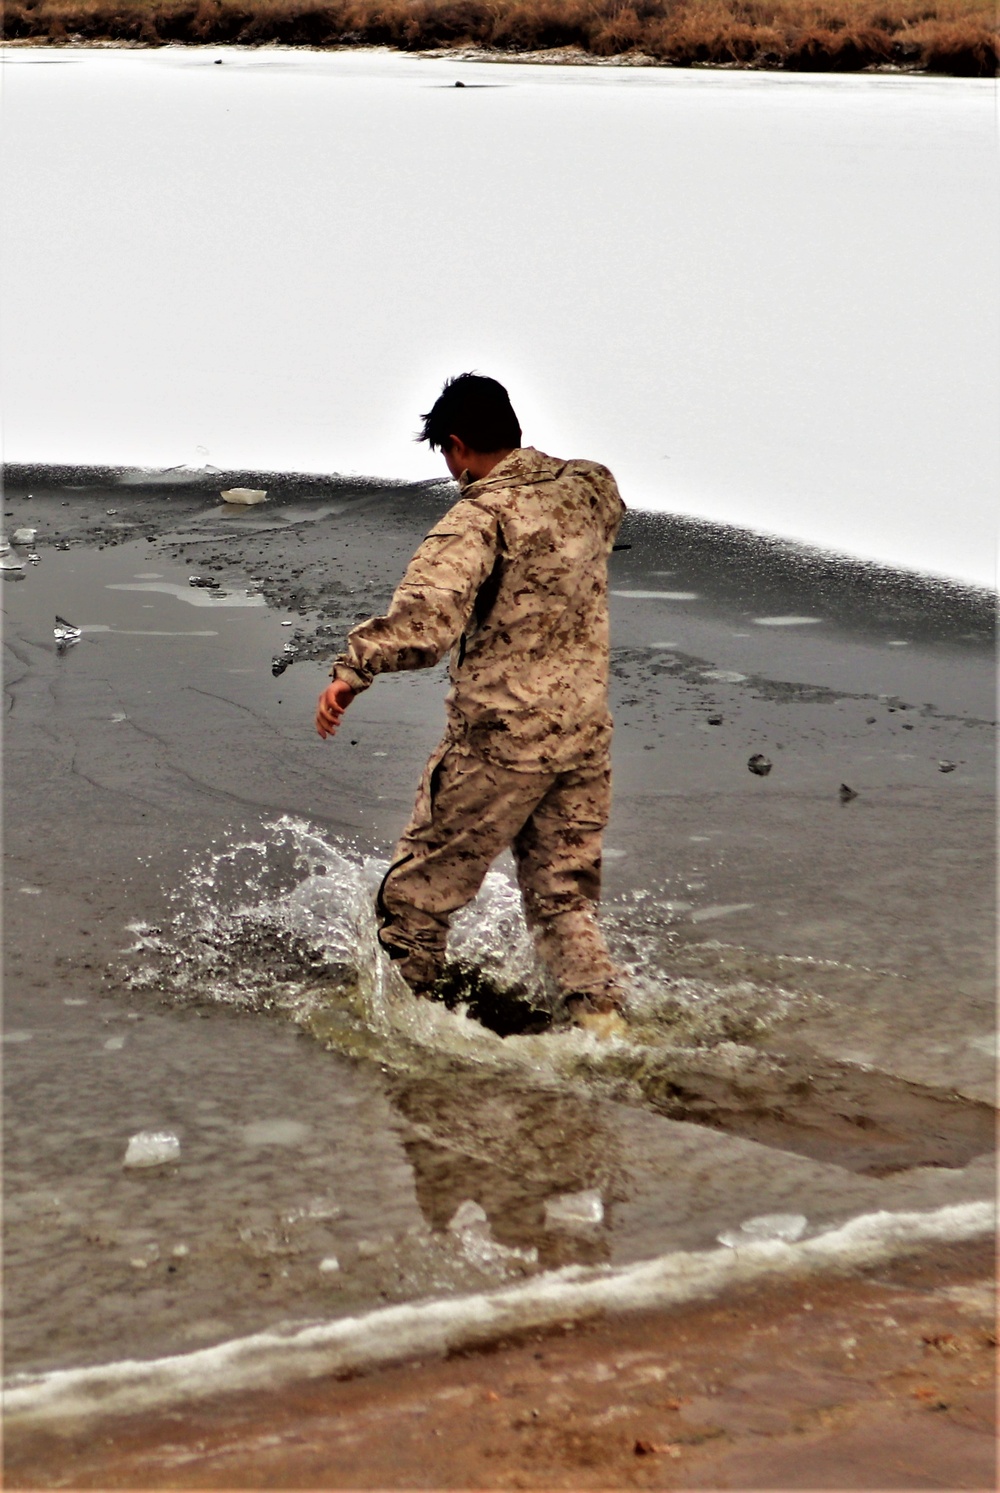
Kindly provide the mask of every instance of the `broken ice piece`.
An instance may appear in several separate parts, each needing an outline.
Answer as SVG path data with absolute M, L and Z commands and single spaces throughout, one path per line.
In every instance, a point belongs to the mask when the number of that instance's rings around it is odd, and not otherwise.
M 225 502 L 240 505 L 254 505 L 262 503 L 266 500 L 267 490 L 243 488 L 234 488 L 221 491 L 221 496 Z
M 0 554 L 5 554 L 9 552 L 10 548 L 10 541 L 5 533 L 0 533 Z
M 738 1228 L 726 1230 L 717 1235 L 717 1240 L 728 1247 L 735 1248 L 763 1241 L 793 1242 L 801 1237 L 807 1226 L 807 1217 L 800 1214 L 770 1214 L 752 1217 L 742 1222 Z
M 25 570 L 25 562 L 18 556 L 12 553 L 9 550 L 0 555 L 0 569 L 12 572 L 19 572 Z
M 340 1264 L 337 1256 L 327 1256 L 320 1261 L 318 1269 L 323 1273 L 337 1273 L 340 1269 Z
M 471 1230 L 478 1231 L 489 1230 L 488 1215 L 482 1207 L 470 1198 L 460 1204 L 448 1225 L 449 1231 L 453 1233 L 463 1233 Z
M 272 658 L 271 671 L 274 677 L 280 676 L 288 666 L 290 659 L 283 657 L 277 656 Z
M 27 558 L 30 564 L 36 564 L 40 563 L 40 557 L 38 553 L 34 551 L 28 551 Z
M 54 638 L 59 652 L 64 652 L 80 640 L 82 633 L 81 628 L 73 624 L 66 619 L 56 615 L 54 631 Z
M 212 577 L 205 577 L 197 575 L 192 575 L 187 579 L 190 587 L 204 589 L 217 589 L 220 585 L 219 581 Z
M 796 1240 L 804 1233 L 808 1221 L 805 1215 L 797 1214 L 782 1214 L 778 1213 L 752 1217 L 741 1224 L 742 1231 L 753 1238 L 770 1239 L 779 1239 L 789 1242 Z
M 564 1194 L 547 1200 L 545 1204 L 545 1224 L 547 1228 L 575 1229 L 592 1227 L 601 1224 L 604 1218 L 604 1206 L 600 1193 L 594 1189 L 573 1194 Z
M 956 765 L 954 762 L 946 760 L 940 760 L 938 763 L 938 768 L 941 773 L 949 773 L 956 770 Z
M 772 771 L 772 763 L 764 754 L 756 753 L 749 758 L 747 765 L 751 773 L 758 776 L 766 776 Z
M 37 535 L 37 529 L 30 527 L 21 527 L 13 531 L 12 539 L 14 544 L 27 547 L 33 545 Z
M 158 1166 L 180 1159 L 180 1143 L 178 1137 L 170 1132 L 140 1132 L 130 1137 L 123 1162 L 123 1168 L 135 1169 Z

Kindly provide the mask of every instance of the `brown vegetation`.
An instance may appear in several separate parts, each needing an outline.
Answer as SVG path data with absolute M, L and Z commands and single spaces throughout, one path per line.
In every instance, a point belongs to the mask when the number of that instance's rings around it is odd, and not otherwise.
M 7 0 L 4 29 L 7 41 L 227 44 L 258 45 L 270 43 L 316 47 L 383 45 L 410 51 L 470 47 L 511 54 L 571 48 L 594 57 L 629 57 L 672 66 L 712 65 L 815 71 L 853 71 L 891 67 L 975 77 L 995 76 L 1000 55 L 995 0 Z

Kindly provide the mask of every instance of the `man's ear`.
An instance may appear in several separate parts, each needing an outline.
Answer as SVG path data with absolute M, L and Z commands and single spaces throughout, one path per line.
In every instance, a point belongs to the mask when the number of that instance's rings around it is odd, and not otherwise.
M 462 462 L 464 466 L 470 453 L 470 449 L 462 439 L 454 433 L 449 436 L 450 445 L 449 450 L 450 454 L 458 461 Z

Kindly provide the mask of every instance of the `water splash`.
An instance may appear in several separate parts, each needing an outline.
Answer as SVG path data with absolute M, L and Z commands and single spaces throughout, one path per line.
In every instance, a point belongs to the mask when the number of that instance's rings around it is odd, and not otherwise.
M 256 834 L 211 847 L 193 862 L 182 886 L 170 892 L 171 916 L 162 926 L 132 924 L 129 983 L 178 1003 L 215 1003 L 285 1016 L 330 1048 L 412 1074 L 446 1066 L 504 1071 L 530 1083 L 583 1084 L 590 1090 L 659 1108 L 676 1102 L 677 1074 L 711 1066 L 721 1083 L 737 1075 L 769 1073 L 775 1063 L 755 1044 L 801 996 L 727 966 L 722 945 L 679 945 L 668 898 L 651 889 L 635 892 L 608 907 L 604 919 L 612 950 L 628 976 L 633 1020 L 627 1038 L 604 1043 L 571 1028 L 542 1033 L 510 1027 L 506 1037 L 474 1017 L 488 1007 L 475 993 L 489 990 L 532 1011 L 554 1014 L 556 998 L 535 955 L 517 889 L 505 875 L 491 871 L 475 901 L 454 919 L 448 953 L 457 981 L 448 1004 L 416 1001 L 377 945 L 374 900 L 386 864 L 298 819 L 283 815 Z

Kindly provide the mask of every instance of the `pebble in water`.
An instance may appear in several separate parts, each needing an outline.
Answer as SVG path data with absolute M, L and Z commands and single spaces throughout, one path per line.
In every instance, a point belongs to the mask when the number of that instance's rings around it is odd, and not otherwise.
M 134 1169 L 158 1166 L 179 1160 L 180 1154 L 180 1141 L 174 1133 L 165 1132 L 140 1132 L 130 1137 L 123 1162 L 123 1168 Z

